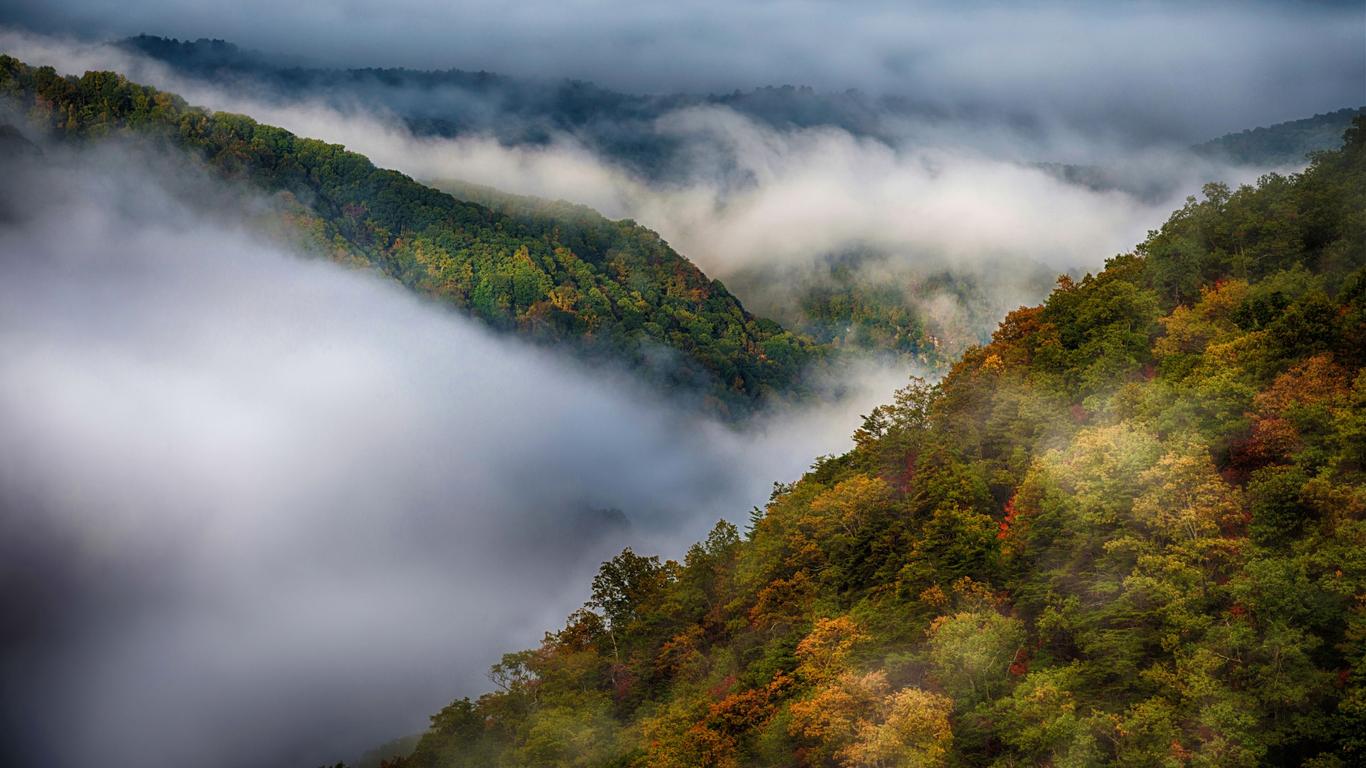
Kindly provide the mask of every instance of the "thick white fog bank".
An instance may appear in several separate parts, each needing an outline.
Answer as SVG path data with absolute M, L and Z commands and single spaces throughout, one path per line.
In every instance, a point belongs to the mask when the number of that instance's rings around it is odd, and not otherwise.
M 858 392 L 840 404 L 774 413 L 743 434 L 687 414 L 618 376 L 495 336 L 374 276 L 288 255 L 244 229 L 236 212 L 265 203 L 222 191 L 179 163 L 122 148 L 70 156 L 56 149 L 29 166 L 8 161 L 0 205 L 0 599 L 10 621 L 3 638 L 3 712 L 15 765 L 309 765 L 349 756 L 398 734 L 413 732 L 451 698 L 485 690 L 484 670 L 500 653 L 533 644 L 584 599 L 596 564 L 625 546 L 677 556 L 720 516 L 739 521 L 767 498 L 773 480 L 794 480 L 815 456 L 842 450 L 862 413 L 898 384 L 890 375 L 857 375 Z

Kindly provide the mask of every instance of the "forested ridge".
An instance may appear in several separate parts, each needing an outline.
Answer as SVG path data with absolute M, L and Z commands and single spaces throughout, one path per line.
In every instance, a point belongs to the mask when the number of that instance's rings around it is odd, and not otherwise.
M 914 382 L 865 418 L 850 453 L 818 460 L 800 482 L 780 486 L 743 532 L 723 521 L 678 563 L 625 551 L 601 567 L 587 605 L 536 648 L 504 656 L 491 672 L 496 691 L 443 708 L 410 756 L 392 758 L 391 766 L 1092 766 L 1350 766 L 1366 762 L 1366 306 L 1366 120 L 1357 118 L 1342 150 L 1319 154 L 1303 174 L 1263 177 L 1255 187 L 1208 186 L 1138 247 L 1077 282 L 1064 278 L 1043 304 L 1011 312 L 988 343 L 967 352 L 938 385 Z
M 719 281 L 711 280 L 651 231 L 629 220 L 613 221 L 588 213 L 554 220 L 502 213 L 427 187 L 400 173 L 377 168 L 362 155 L 233 114 L 215 113 L 190 106 L 177 96 L 129 81 L 115 72 L 89 72 L 80 77 L 58 75 L 51 67 L 33 68 L 9 56 L 0 56 L 0 94 L 18 104 L 27 117 L 62 138 L 77 140 L 130 135 L 191 151 L 224 177 L 245 180 L 287 199 L 289 208 L 304 211 L 298 224 L 337 258 L 369 265 L 419 292 L 462 309 L 497 328 L 520 331 L 534 338 L 572 343 L 591 354 L 625 361 L 663 385 L 699 392 L 723 412 L 743 414 L 770 393 L 795 391 L 807 365 L 824 351 L 807 337 L 786 332 L 777 323 L 750 315 Z

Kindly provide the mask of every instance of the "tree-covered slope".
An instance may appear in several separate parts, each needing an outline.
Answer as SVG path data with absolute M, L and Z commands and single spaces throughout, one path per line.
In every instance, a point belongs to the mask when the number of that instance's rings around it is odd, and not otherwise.
M 780 487 L 744 534 L 722 522 L 679 563 L 624 552 L 601 567 L 588 605 L 535 649 L 507 655 L 491 672 L 497 691 L 443 708 L 403 766 L 1165 766 L 1349 766 L 1366 762 L 1366 325 L 1366 122 L 1359 118 L 1342 150 L 1319 155 L 1302 175 L 1265 177 L 1256 188 L 1208 187 L 1135 250 L 1081 281 L 1062 280 L 1044 304 L 1010 313 L 987 345 L 968 351 L 937 386 L 914 383 L 865 419 L 848 454 L 819 461 L 798 483 Z
M 940 297 L 951 297 L 954 307 L 976 308 L 986 303 L 984 282 L 955 277 L 946 270 L 924 274 L 888 269 L 879 255 L 855 251 L 842 258 L 831 258 L 811 272 L 789 272 L 779 268 L 742 270 L 727 279 L 729 286 L 751 306 L 763 306 L 761 313 L 821 345 L 868 356 L 888 357 L 923 368 L 944 366 L 950 359 L 942 350 L 944 335 L 960 340 L 969 333 L 958 327 L 946 328 L 947 323 L 923 306 Z M 623 226 L 606 219 L 591 208 L 563 201 L 511 194 L 481 185 L 455 180 L 435 180 L 433 185 L 458 197 L 514 217 L 540 230 L 568 229 L 579 232 Z M 648 229 L 635 225 L 625 233 L 652 236 Z
M 545 219 L 497 212 L 425 186 L 400 173 L 375 167 L 362 155 L 233 114 L 212 113 L 111 72 L 92 72 L 80 77 L 62 77 L 50 68 L 32 68 L 11 57 L 0 56 L 0 94 L 59 137 L 75 140 L 128 135 L 190 151 L 226 178 L 245 180 L 307 208 L 316 237 L 342 257 L 370 265 L 419 292 L 456 306 L 496 327 L 524 332 L 532 337 L 572 343 L 591 353 L 620 359 L 671 384 L 703 392 L 724 408 L 743 411 L 770 392 L 793 390 L 805 366 L 821 352 L 810 340 L 787 332 L 773 322 L 751 316 L 721 284 L 709 278 L 650 231 L 630 221 L 610 221 L 594 214 L 548 223 Z

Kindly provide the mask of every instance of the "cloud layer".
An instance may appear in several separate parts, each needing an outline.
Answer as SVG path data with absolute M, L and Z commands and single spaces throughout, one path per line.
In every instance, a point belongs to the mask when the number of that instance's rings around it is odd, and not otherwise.
M 721 516 L 739 519 L 766 498 L 772 481 L 794 479 L 813 456 L 841 449 L 861 410 L 885 396 L 893 381 L 866 377 L 867 391 L 841 405 L 774 415 L 743 434 L 688 415 L 617 376 L 494 336 L 371 275 L 294 257 L 251 234 L 244 221 L 269 211 L 269 202 L 214 185 L 182 162 L 122 147 L 72 156 L 50 148 L 38 167 L 6 168 L 0 237 L 0 557 L 5 615 L 22 617 L 5 631 L 3 714 L 20 765 L 304 765 L 337 759 L 414 729 L 452 696 L 484 690 L 483 671 L 501 652 L 531 644 L 581 601 L 596 564 L 625 545 L 677 554 Z
M 73 156 L 51 149 L 39 167 L 7 168 L 0 213 L 0 599 L 13 620 L 0 638 L 7 762 L 52 765 L 302 765 L 336 759 L 412 729 L 450 697 L 484 689 L 482 671 L 499 652 L 530 644 L 579 602 L 596 563 L 624 545 L 676 553 L 720 516 L 737 518 L 765 498 L 771 481 L 793 479 L 812 457 L 842 449 L 860 411 L 889 394 L 896 377 L 878 369 L 850 371 L 856 395 L 836 406 L 773 413 L 743 434 L 682 413 L 622 377 L 495 337 L 370 275 L 299 259 L 252 233 L 245 220 L 270 213 L 270 202 L 213 183 L 178 160 L 121 150 Z M 869 248 L 892 280 L 918 268 L 990 275 L 995 307 L 1033 300 L 1035 270 L 1088 270 L 1137 241 L 1202 181 L 1250 173 L 1195 162 L 1174 146 L 1231 130 L 1310 114 L 1360 100 L 1363 67 L 1358 8 L 1230 4 L 1110 6 L 1062 3 L 1028 13 L 986 3 L 952 14 L 946 5 L 795 3 L 632 5 L 583 1 L 500 6 L 402 1 L 398 5 L 142 2 L 117 12 L 80 2 L 12 4 L 5 13 L 32 26 L 97 34 L 211 35 L 333 63 L 455 66 L 548 76 L 576 75 L 631 89 L 725 88 L 783 81 L 910 95 L 938 117 L 906 121 L 881 140 L 827 128 L 779 130 L 717 107 L 667 113 L 654 128 L 689 147 L 689 174 L 673 184 L 646 180 L 597 155 L 572 133 L 517 147 L 480 134 L 448 139 L 414 135 L 397 116 L 359 106 L 276 100 L 177 77 L 159 65 L 105 46 L 0 32 L 0 50 L 70 72 L 110 68 L 205 104 L 342 144 L 422 179 L 462 179 L 511 191 L 573 200 L 646 223 L 716 278 L 802 274 L 830 253 Z M 1028 161 L 1104 162 L 1138 186 L 1160 184 L 1161 199 L 1064 183 Z M 741 298 L 778 305 L 784 295 L 771 284 Z M 927 305 L 947 319 L 963 311 L 941 296 Z
M 1361 8 L 1355 3 L 1195 2 L 1096 3 L 1061 0 L 1025 7 L 999 2 L 933 2 L 774 0 L 741 3 L 701 0 L 666 3 L 630 3 L 607 0 L 528 0 L 523 2 L 403 0 L 383 4 L 336 0 L 299 5 L 249 0 L 229 6 L 200 0 L 144 0 L 114 6 L 94 0 L 15 0 L 1 20 L 49 31 L 101 35 L 158 34 L 190 39 L 209 36 L 333 65 L 484 69 L 512 74 L 584 78 L 631 91 L 725 90 L 794 82 L 837 91 L 852 87 L 901 95 L 949 111 L 1025 115 L 1116 133 L 1166 136 L 1188 142 L 1242 128 L 1311 114 L 1359 101 L 1366 53 L 1360 44 Z

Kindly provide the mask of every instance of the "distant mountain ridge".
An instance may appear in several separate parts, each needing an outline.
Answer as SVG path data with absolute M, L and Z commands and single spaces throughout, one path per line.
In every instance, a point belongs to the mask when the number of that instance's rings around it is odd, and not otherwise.
M 890 139 L 897 131 L 886 119 L 941 116 L 939 111 L 901 96 L 872 96 L 853 89 L 840 92 L 820 92 L 805 86 L 768 86 L 722 94 L 637 94 L 611 90 L 583 80 L 522 78 L 484 71 L 389 68 L 330 68 L 297 66 L 219 39 L 180 40 L 144 34 L 117 41 L 119 46 L 162 62 L 184 75 L 225 80 L 262 94 L 337 97 L 365 94 L 401 115 L 416 132 L 450 136 L 474 131 L 490 133 L 509 144 L 544 143 L 556 132 L 572 132 L 600 153 L 652 178 L 676 175 L 675 154 L 681 149 L 678 139 L 654 129 L 653 121 L 670 111 L 697 106 L 724 106 L 773 129 L 837 127 L 858 136 Z M 1304 163 L 1309 152 L 1337 149 L 1354 116 L 1366 112 L 1363 105 L 1224 135 L 1192 146 L 1196 153 L 1210 159 L 1244 165 L 1279 167 Z M 1114 186 L 1105 169 L 1066 165 L 1062 177 L 1079 184 Z M 1027 117 L 1005 115 L 1016 128 L 1029 129 Z M 406 98 L 405 91 L 422 91 L 423 99 Z
M 215 38 L 184 41 L 141 34 L 116 43 L 124 49 L 153 58 L 180 74 L 242 89 L 259 98 L 296 98 L 303 94 L 343 107 L 359 100 L 386 108 L 401 117 L 416 134 L 449 136 L 473 133 L 493 135 L 506 144 L 544 144 L 557 134 L 570 132 L 599 154 L 651 179 L 676 179 L 685 164 L 684 141 L 655 126 L 656 119 L 681 108 L 707 106 L 724 106 L 772 128 L 838 127 L 860 136 L 889 138 L 893 127 L 884 124 L 885 115 L 926 114 L 926 109 L 900 97 L 875 97 L 853 90 L 825 94 L 808 87 L 776 86 L 722 94 L 639 94 L 614 91 L 583 80 L 522 78 L 482 71 L 387 68 L 327 68 L 294 66 Z

